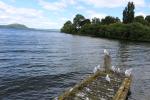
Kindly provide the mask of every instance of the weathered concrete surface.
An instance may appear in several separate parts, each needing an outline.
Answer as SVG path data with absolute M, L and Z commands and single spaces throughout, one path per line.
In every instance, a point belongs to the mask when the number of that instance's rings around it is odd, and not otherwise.
M 97 72 L 84 80 L 80 83 L 76 85 L 72 88 L 65 92 L 60 97 L 59 95 L 58 100 L 125 100 L 126 97 L 130 87 L 131 82 L 131 78 L 129 77 L 124 77 L 126 76 L 122 73 L 119 73 L 115 72 L 115 73 L 111 71 L 107 72 L 101 71 L 97 71 Z M 107 74 L 109 74 L 111 81 L 109 84 L 108 80 L 107 82 L 105 78 Z

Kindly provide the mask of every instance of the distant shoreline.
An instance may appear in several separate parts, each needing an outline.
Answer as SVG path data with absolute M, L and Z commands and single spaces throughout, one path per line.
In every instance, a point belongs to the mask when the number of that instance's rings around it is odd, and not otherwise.
M 0 25 L 0 29 L 11 29 L 24 30 L 28 30 L 41 31 L 47 31 L 56 32 L 60 32 L 60 29 L 42 29 L 34 28 L 30 28 L 22 24 L 9 24 L 7 25 Z
M 10 28 L 23 29 L 28 29 L 28 27 L 22 24 L 14 23 L 15 24 L 2 25 L 0 25 L 0 28 Z

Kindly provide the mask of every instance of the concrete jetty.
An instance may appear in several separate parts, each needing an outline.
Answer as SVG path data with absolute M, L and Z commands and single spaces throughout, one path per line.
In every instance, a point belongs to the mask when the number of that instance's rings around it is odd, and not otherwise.
M 117 70 L 115 71 L 111 69 L 111 58 L 108 54 L 104 55 L 103 67 L 101 70 L 99 69 L 94 73 L 89 76 L 73 87 L 67 90 L 62 94 L 53 100 L 125 100 L 127 99 L 130 92 L 130 87 L 132 80 L 132 76 L 126 76 L 124 72 L 117 71 Z M 110 79 L 110 83 L 106 78 L 107 74 L 108 75 Z

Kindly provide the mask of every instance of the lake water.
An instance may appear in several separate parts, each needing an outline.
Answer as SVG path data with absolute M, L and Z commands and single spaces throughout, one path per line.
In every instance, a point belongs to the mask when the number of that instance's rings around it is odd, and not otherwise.
M 103 53 L 103 49 L 108 49 L 111 53 L 113 61 L 113 65 L 119 66 L 122 69 L 133 68 L 133 82 L 131 90 L 132 94 L 129 100 L 149 100 L 150 96 L 150 43 L 138 43 L 113 40 L 103 39 L 91 37 L 83 36 L 78 36 L 72 35 L 56 32 L 36 31 L 26 30 L 4 29 L 0 29 L 0 100 L 23 100 L 21 99 L 30 100 L 40 100 L 51 99 L 57 96 L 65 90 L 74 85 L 91 73 L 94 67 L 102 62 Z

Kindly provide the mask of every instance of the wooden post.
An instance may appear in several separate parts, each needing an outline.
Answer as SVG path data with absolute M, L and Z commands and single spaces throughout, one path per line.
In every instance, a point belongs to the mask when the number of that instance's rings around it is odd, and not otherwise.
M 109 55 L 104 55 L 103 67 L 105 71 L 110 71 L 111 69 L 111 56 Z

